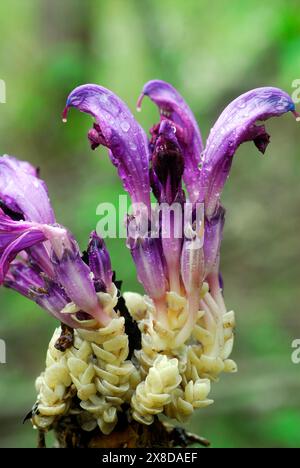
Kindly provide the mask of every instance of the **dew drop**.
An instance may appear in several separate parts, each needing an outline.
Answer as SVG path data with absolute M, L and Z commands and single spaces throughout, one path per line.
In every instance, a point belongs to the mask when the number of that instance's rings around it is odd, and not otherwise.
M 131 143 L 130 141 L 129 146 L 132 151 L 135 151 L 137 148 L 136 144 L 132 142 Z
M 294 115 L 297 122 L 300 122 L 300 115 L 297 111 L 293 110 L 295 111 L 292 111 L 293 116 Z
M 238 106 L 241 110 L 242 109 L 246 107 L 246 103 L 247 102 L 243 101 L 239 103 Z
M 130 128 L 130 124 L 126 121 L 122 121 L 124 122 L 121 122 L 120 126 L 123 131 L 123 132 L 127 133 L 128 132 Z
M 100 102 L 104 104 L 108 102 L 108 98 L 105 94 L 101 94 L 99 98 Z

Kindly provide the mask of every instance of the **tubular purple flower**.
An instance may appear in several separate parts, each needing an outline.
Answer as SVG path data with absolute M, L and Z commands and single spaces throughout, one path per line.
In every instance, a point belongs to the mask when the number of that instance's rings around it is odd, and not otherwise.
M 137 276 L 139 281 L 143 286 L 146 292 L 154 302 L 156 306 L 158 315 L 163 321 L 165 317 L 165 298 L 167 290 L 167 279 L 165 273 L 165 266 L 162 251 L 161 240 L 148 237 L 136 239 L 129 238 L 127 244 L 130 249 L 137 271 Z
M 184 159 L 175 134 L 176 129 L 170 121 L 166 120 L 161 122 L 154 144 L 152 160 L 152 166 L 153 172 L 157 177 L 159 185 L 160 183 L 159 197 L 161 217 L 161 229 L 162 249 L 167 265 L 170 290 L 181 294 L 180 275 L 180 258 L 182 246 L 183 214 L 183 205 L 185 198 L 181 182 L 184 169 Z
M 264 153 L 269 142 L 269 135 L 267 134 L 263 125 L 256 125 L 256 121 L 261 120 L 266 120 L 271 117 L 280 116 L 285 113 L 290 111 L 295 113 L 295 106 L 292 100 L 288 94 L 281 90 L 276 88 L 267 87 L 252 90 L 242 95 L 232 102 L 223 112 L 212 129 L 207 142 L 206 148 L 204 152 L 200 184 L 201 190 L 198 201 L 205 202 L 206 215 L 209 219 L 214 215 L 218 207 L 222 190 L 230 171 L 233 157 L 239 145 L 247 141 L 253 141 L 259 150 Z
M 26 273 L 28 281 L 34 279 L 30 294 L 34 295 L 37 302 L 57 317 L 59 306 L 66 307 L 66 297 L 69 303 L 73 302 L 75 308 L 90 315 L 102 325 L 106 325 L 111 319 L 102 309 L 93 283 L 91 271 L 81 258 L 78 247 L 71 235 L 65 228 L 53 223 L 55 219 L 49 200 L 45 183 L 36 177 L 37 173 L 28 163 L 20 162 L 11 157 L 5 156 L 0 159 L 0 196 L 3 204 L 0 210 L 0 281 L 24 294 L 28 288 L 24 278 L 25 268 L 18 265 L 22 272 L 22 276 L 15 267 L 8 273 L 9 267 L 18 255 L 27 252 Z M 43 280 L 38 282 L 36 274 L 30 269 L 32 261 L 43 276 Z M 73 322 L 71 315 L 63 319 L 63 314 L 59 314 L 63 322 L 68 323 Z M 47 288 L 43 286 L 47 277 Z M 63 286 L 65 293 L 61 293 Z M 32 274 L 28 276 L 30 270 Z
M 111 289 L 112 283 L 113 272 L 112 272 L 110 256 L 106 247 L 104 240 L 94 231 L 91 235 L 89 245 L 87 251 L 88 256 L 89 266 L 91 270 L 94 275 L 94 282 L 97 292 L 104 290 L 108 291 Z
M 105 326 L 109 323 L 110 319 L 102 309 L 100 305 L 92 279 L 92 273 L 88 266 L 82 260 L 77 244 L 67 230 L 59 226 L 40 225 L 35 223 L 29 223 L 21 221 L 17 222 L 10 221 L 10 226 L 19 225 L 24 226 L 22 234 L 14 240 L 9 243 L 1 256 L 0 270 L 1 274 L 0 279 L 8 285 L 12 286 L 11 277 L 12 273 L 10 271 L 7 282 L 5 276 L 10 264 L 17 255 L 29 246 L 43 241 L 48 240 L 51 245 L 51 261 L 54 267 L 56 278 L 56 282 L 49 278 L 47 279 L 49 287 L 45 290 L 51 293 L 42 293 L 38 290 L 35 290 L 36 301 L 49 311 L 49 306 L 68 305 L 62 299 L 68 297 L 70 302 L 72 301 L 79 311 L 85 312 L 97 320 L 100 324 Z M 58 315 L 64 323 L 70 323 L 69 317 L 64 318 L 64 314 Z M 57 294 L 61 289 L 58 284 L 62 286 L 66 294 L 64 296 Z M 20 288 L 23 289 L 22 281 Z M 13 280 L 17 281 L 15 275 Z M 58 312 L 55 308 L 56 316 Z M 13 289 L 17 289 L 16 285 Z
M 89 133 L 89 139 L 93 149 L 100 145 L 106 146 L 109 150 L 110 157 L 112 162 L 117 168 L 125 189 L 130 194 L 133 203 L 143 203 L 150 210 L 149 152 L 147 137 L 144 131 L 137 122 L 128 108 L 119 97 L 105 88 L 97 85 L 90 84 L 88 85 L 80 86 L 72 91 L 67 100 L 66 107 L 63 114 L 64 121 L 66 121 L 67 114 L 69 107 L 74 107 L 93 116 L 97 122 Z
M 71 245 L 68 232 L 63 228 L 57 225 L 50 225 L 24 221 L 14 221 L 0 209 L 0 284 L 3 283 L 10 264 L 20 252 L 26 251 L 30 252 L 30 248 L 31 248 L 48 240 L 51 247 L 58 255 L 62 255 L 65 249 Z M 46 259 L 47 264 L 51 259 Z
M 195 118 L 190 108 L 175 88 L 168 83 L 160 80 L 152 80 L 145 84 L 141 95 L 138 101 L 138 109 L 140 109 L 142 101 L 145 95 L 149 97 L 159 108 L 161 115 L 161 121 L 166 120 L 170 120 L 175 126 L 177 139 L 182 148 L 185 166 L 183 178 L 189 194 L 189 198 L 192 203 L 197 202 L 200 188 L 200 170 L 199 166 L 201 162 L 201 155 L 203 147 L 202 140 L 199 128 Z

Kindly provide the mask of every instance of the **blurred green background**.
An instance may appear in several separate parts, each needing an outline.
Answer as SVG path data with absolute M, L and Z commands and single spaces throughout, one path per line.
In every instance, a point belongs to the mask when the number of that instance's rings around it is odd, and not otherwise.
M 300 77 L 300 21 L 298 1 L 274 0 L 270 1 L 142 0 L 2 0 L 0 6 L 0 76 L 7 84 L 7 104 L 0 104 L 0 152 L 16 155 L 41 167 L 43 177 L 47 182 L 59 222 L 71 228 L 84 250 L 89 233 L 97 223 L 96 206 L 103 201 L 117 202 L 122 187 L 104 149 L 90 152 L 86 137 L 91 121 L 89 117 L 71 110 L 68 124 L 63 126 L 60 116 L 67 94 L 77 85 L 92 81 L 111 88 L 134 109 L 137 97 L 145 81 L 155 78 L 169 80 L 184 96 L 194 111 L 205 138 L 218 115 L 229 101 L 251 88 L 267 85 L 278 86 L 292 93 L 292 81 Z M 299 302 L 300 242 L 300 192 L 299 127 L 290 115 L 268 122 L 272 140 L 265 157 L 260 156 L 252 143 L 240 148 L 222 200 L 228 209 L 222 258 L 227 306 L 236 310 L 238 326 L 234 357 L 240 366 L 238 375 L 222 377 L 220 383 L 213 386 L 214 405 L 197 413 L 190 425 L 193 430 L 211 440 L 214 447 L 300 447 L 300 366 L 291 363 L 291 341 L 300 337 Z M 0 290 L 0 337 L 7 342 L 7 365 L 0 365 L 0 447 L 35 447 L 36 435 L 29 423 L 22 425 L 22 420 L 35 400 L 34 379 L 43 368 L 47 343 L 57 323 L 35 305 L 11 291 Z M 138 289 L 134 268 L 123 240 L 109 240 L 109 246 L 114 266 L 126 289 Z M 157 119 L 157 110 L 146 99 L 139 120 L 148 129 Z

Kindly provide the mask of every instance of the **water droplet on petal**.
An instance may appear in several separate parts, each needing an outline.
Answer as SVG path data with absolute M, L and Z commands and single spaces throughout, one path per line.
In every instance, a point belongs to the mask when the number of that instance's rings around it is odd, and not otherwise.
M 120 126 L 123 131 L 123 132 L 127 133 L 128 132 L 130 128 L 130 124 L 126 121 L 122 121 L 120 125 Z
M 240 101 L 242 102 L 239 102 L 238 106 L 241 110 L 242 109 L 246 107 L 246 102 L 245 101 Z
M 108 98 L 105 94 L 101 94 L 99 98 L 100 102 L 104 104 L 108 102 Z
M 135 151 L 137 148 L 136 144 L 131 141 L 130 140 L 129 146 L 131 150 Z

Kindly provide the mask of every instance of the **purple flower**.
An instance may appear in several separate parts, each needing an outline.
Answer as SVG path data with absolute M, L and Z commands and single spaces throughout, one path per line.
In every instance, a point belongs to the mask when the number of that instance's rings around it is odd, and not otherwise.
M 100 323 L 105 325 L 111 320 L 106 315 L 102 309 L 99 302 L 94 285 L 93 278 L 93 274 L 89 266 L 85 264 L 82 258 L 77 244 L 70 234 L 66 234 L 65 241 L 59 243 L 53 248 L 52 259 L 54 266 L 57 281 L 62 285 L 69 298 L 74 302 L 78 309 L 92 316 Z
M 257 88 L 242 95 L 232 102 L 223 112 L 212 129 L 209 136 L 203 156 L 200 184 L 201 189 L 199 199 L 205 203 L 205 207 L 206 213 L 209 218 L 213 216 L 218 207 L 222 190 L 230 171 L 233 157 L 238 147 L 243 143 L 252 140 L 260 152 L 264 153 L 269 143 L 270 138 L 265 129 L 264 125 L 257 125 L 256 122 L 266 120 L 271 117 L 277 117 L 289 111 L 295 111 L 295 106 L 290 96 L 278 88 Z
M 87 264 L 82 260 L 80 251 L 76 242 L 70 233 L 63 227 L 56 224 L 54 216 L 47 194 L 45 183 L 39 179 L 35 170 L 27 163 L 20 162 L 8 156 L 3 156 L 0 160 L 1 175 L 4 177 L 0 184 L 1 207 L 0 212 L 0 282 L 7 287 L 14 289 L 36 302 L 64 323 L 74 326 L 80 326 L 80 321 L 75 322 L 80 314 L 95 319 L 98 324 L 106 325 L 111 319 L 103 310 L 99 301 L 93 278 L 93 272 Z M 69 309 L 75 313 L 68 315 L 65 310 L 70 304 L 74 305 Z
M 147 137 L 144 131 L 136 121 L 128 108 L 119 97 L 110 91 L 103 87 L 91 84 L 78 87 L 69 94 L 63 116 L 66 121 L 68 109 L 74 107 L 93 116 L 96 121 L 95 125 L 88 135 L 92 149 L 102 145 L 108 148 L 110 157 L 112 162 L 117 168 L 125 189 L 130 195 L 134 203 L 143 203 L 150 209 L 149 159 L 149 153 Z
M 181 289 L 180 280 L 180 260 L 182 245 L 182 237 L 183 221 L 180 216 L 185 198 L 182 186 L 182 178 L 184 170 L 184 155 L 176 137 L 176 127 L 167 120 L 163 120 L 157 130 L 157 135 L 153 135 L 152 140 L 153 151 L 152 154 L 152 167 L 153 177 L 157 181 L 155 186 L 157 191 L 158 201 L 162 204 L 161 217 L 161 228 L 162 250 L 167 266 L 170 289 L 180 294 Z M 177 234 L 178 226 L 178 222 L 180 230 L 179 235 Z
M 160 239 L 154 239 L 150 237 L 140 238 L 134 239 L 130 237 L 128 239 L 128 246 L 130 249 L 136 267 L 138 280 L 144 286 L 146 293 L 153 299 L 158 313 L 161 313 L 162 318 L 165 314 L 165 308 L 166 294 L 168 286 L 165 270 L 165 260 L 163 254 L 162 247 Z

